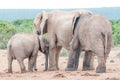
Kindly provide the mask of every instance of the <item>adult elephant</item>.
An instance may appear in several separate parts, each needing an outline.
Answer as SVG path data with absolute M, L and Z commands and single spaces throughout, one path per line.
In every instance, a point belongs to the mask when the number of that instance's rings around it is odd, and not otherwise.
M 43 12 L 37 15 L 35 19 L 34 20 L 34 30 L 39 36 L 39 34 L 44 35 L 42 34 L 48 33 L 49 47 L 49 69 L 47 70 L 58 70 L 59 68 L 58 66 L 59 54 L 62 47 L 66 48 L 68 51 L 70 46 L 71 45 L 69 45 L 72 39 L 72 25 L 73 19 L 77 13 L 78 14 L 83 15 L 83 14 L 87 15 L 91 15 L 92 13 L 90 11 L 84 10 L 78 10 L 69 12 L 65 11 L 56 10 L 48 13 L 44 12 Z M 85 62 L 89 61 L 88 65 L 90 66 L 87 66 L 83 64 L 84 66 L 83 70 L 84 69 L 93 69 L 92 65 L 89 64 L 94 64 L 89 62 L 93 59 L 91 57 L 88 61 L 88 59 L 84 59 L 87 60 L 83 62 Z M 74 69 L 72 70 L 76 70 L 78 65 L 78 63 L 77 62 L 73 63 L 76 65 L 74 66 L 70 66 Z M 78 53 L 76 56 L 76 57 L 75 61 L 78 61 L 77 59 L 79 59 Z M 87 56 L 86 54 L 86 58 L 91 55 L 88 54 Z
M 79 53 L 80 51 L 84 51 L 90 53 L 91 53 L 91 52 L 97 55 L 98 59 L 98 65 L 96 69 L 97 74 L 98 73 L 101 73 L 106 72 L 106 60 L 110 52 L 111 48 L 112 34 L 112 30 L 110 22 L 106 18 L 101 15 L 97 14 L 95 14 L 91 15 L 83 16 L 85 15 L 80 16 L 82 15 L 77 15 L 74 19 L 73 27 L 73 31 L 74 35 L 71 43 L 70 54 L 68 64 L 66 70 L 72 70 L 71 67 L 72 64 L 73 66 L 73 62 L 78 48 L 79 48 Z

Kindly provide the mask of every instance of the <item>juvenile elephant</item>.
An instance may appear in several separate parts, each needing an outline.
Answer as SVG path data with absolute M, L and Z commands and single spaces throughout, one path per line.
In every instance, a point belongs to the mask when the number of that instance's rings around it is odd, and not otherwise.
M 59 68 L 58 66 L 59 54 L 62 47 L 66 48 L 68 51 L 70 46 L 71 45 L 69 45 L 72 39 L 72 25 L 73 19 L 76 14 L 81 14 L 79 15 L 85 14 L 89 15 L 93 14 L 89 11 L 85 10 L 78 10 L 69 12 L 65 11 L 61 11 L 57 10 L 56 11 L 48 12 L 50 13 L 43 12 L 37 15 L 35 19 L 34 20 L 34 31 L 39 35 L 41 34 L 42 35 L 46 33 L 48 33 L 49 47 L 49 69 L 47 70 L 58 70 Z M 88 66 L 84 66 L 83 64 L 84 67 L 88 67 L 84 69 L 91 69 L 92 65 Z M 88 59 L 86 58 L 90 55 L 86 55 L 85 58 L 86 61 Z M 79 54 L 77 54 L 76 57 L 79 57 Z M 90 58 L 89 61 L 91 62 L 92 58 Z M 78 64 L 79 63 L 74 64 L 77 66 Z M 77 67 L 74 67 L 74 69 L 77 69 Z M 94 63 L 90 63 L 88 64 L 93 64 Z
M 98 65 L 96 69 L 97 74 L 98 73 L 101 73 L 106 72 L 106 60 L 110 52 L 111 48 L 112 35 L 112 31 L 110 22 L 106 18 L 101 15 L 97 14 L 92 14 L 94 15 L 78 15 L 74 18 L 73 27 L 73 35 L 74 35 L 71 43 L 70 54 L 68 64 L 66 70 L 72 70 L 71 66 L 73 66 L 74 60 L 76 53 L 76 52 L 80 53 L 78 52 L 84 51 L 88 53 L 92 53 L 91 52 L 97 55 L 98 59 Z M 86 67 L 87 65 L 89 66 L 86 61 Z
M 17 33 L 19 34 L 15 34 L 9 41 L 7 46 L 8 52 L 8 73 L 12 73 L 12 63 L 13 59 L 17 59 L 18 63 L 19 62 L 21 70 L 21 74 L 22 73 L 26 72 L 26 69 L 24 64 L 23 61 L 25 58 L 28 58 L 28 71 L 33 71 L 33 67 L 35 71 L 36 70 L 37 70 L 36 66 L 36 62 L 37 56 L 39 50 L 42 51 L 43 51 L 42 49 L 47 49 L 45 50 L 44 50 L 44 52 L 46 56 L 45 70 L 47 70 L 48 63 L 47 58 L 48 60 L 48 53 L 47 53 L 49 49 L 48 46 L 48 44 L 46 44 L 45 40 L 44 40 L 40 37 L 39 37 L 35 34 L 29 34 L 21 33 Z M 43 46 L 40 45 L 42 44 Z

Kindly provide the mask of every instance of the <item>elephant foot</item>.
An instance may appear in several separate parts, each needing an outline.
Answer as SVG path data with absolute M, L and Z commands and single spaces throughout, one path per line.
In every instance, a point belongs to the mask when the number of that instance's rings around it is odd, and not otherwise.
M 8 73 L 12 73 L 13 72 L 8 70 L 7 74 Z
M 93 70 L 94 70 L 94 67 L 83 67 L 82 71 Z
M 21 70 L 21 73 L 26 73 L 27 72 L 25 68 L 24 70 Z
M 49 69 L 45 69 L 42 71 L 47 71 Z
M 33 70 L 28 70 L 28 72 L 33 72 Z M 27 72 L 27 71 L 26 70 L 26 72 Z
M 12 73 L 12 70 L 8 70 L 7 74 L 8 73 Z
M 106 71 L 106 66 L 98 66 L 96 69 L 96 73 L 105 73 Z
M 26 73 L 28 71 L 21 71 L 21 73 Z
M 78 69 L 72 68 L 66 68 L 65 71 L 76 71 Z
M 37 69 L 34 69 L 34 71 L 37 71 Z

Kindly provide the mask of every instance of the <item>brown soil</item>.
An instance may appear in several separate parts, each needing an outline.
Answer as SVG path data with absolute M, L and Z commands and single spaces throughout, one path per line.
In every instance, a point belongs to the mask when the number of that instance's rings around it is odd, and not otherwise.
M 113 47 L 109 56 L 106 64 L 107 68 L 107 72 L 105 73 L 96 73 L 95 70 L 87 71 L 82 71 L 82 68 L 83 58 L 80 58 L 80 60 L 79 67 L 77 71 L 64 71 L 65 68 L 67 63 L 68 57 L 60 57 L 59 62 L 59 66 L 60 70 L 56 71 L 43 71 L 44 69 L 44 55 L 41 53 L 40 52 L 38 56 L 37 63 L 38 71 L 34 72 L 29 72 L 21 74 L 20 72 L 20 68 L 18 63 L 15 59 L 13 62 L 13 74 L 6 73 L 7 71 L 7 54 L 6 50 L 0 50 L 0 80 L 120 80 L 120 58 L 117 57 L 117 54 L 120 53 L 120 47 L 114 47 L 114 49 Z M 97 65 L 97 58 L 95 58 L 94 63 L 95 69 Z M 27 58 L 24 62 L 26 66 L 27 69 Z

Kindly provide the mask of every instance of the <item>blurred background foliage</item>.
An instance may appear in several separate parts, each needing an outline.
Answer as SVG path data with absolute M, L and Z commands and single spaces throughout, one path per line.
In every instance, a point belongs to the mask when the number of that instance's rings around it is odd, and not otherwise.
M 8 41 L 11 37 L 12 36 L 16 33 L 23 32 L 28 33 L 32 33 L 33 27 L 33 19 L 20 19 L 22 20 L 17 20 L 10 22 L 4 21 L 0 21 L 0 49 L 5 49 Z M 120 43 L 120 19 L 118 20 L 110 20 L 110 21 L 112 25 L 112 30 L 113 32 L 112 31 L 113 40 L 112 41 L 113 45 L 119 45 Z M 65 53 L 68 51 L 63 51 L 61 52 Z
M 23 32 L 28 33 L 32 33 L 33 25 L 33 19 L 23 19 L 21 20 L 16 20 L 12 22 L 9 22 L 0 20 L 0 49 L 5 49 L 7 46 L 8 41 L 11 37 L 12 36 L 16 33 Z

